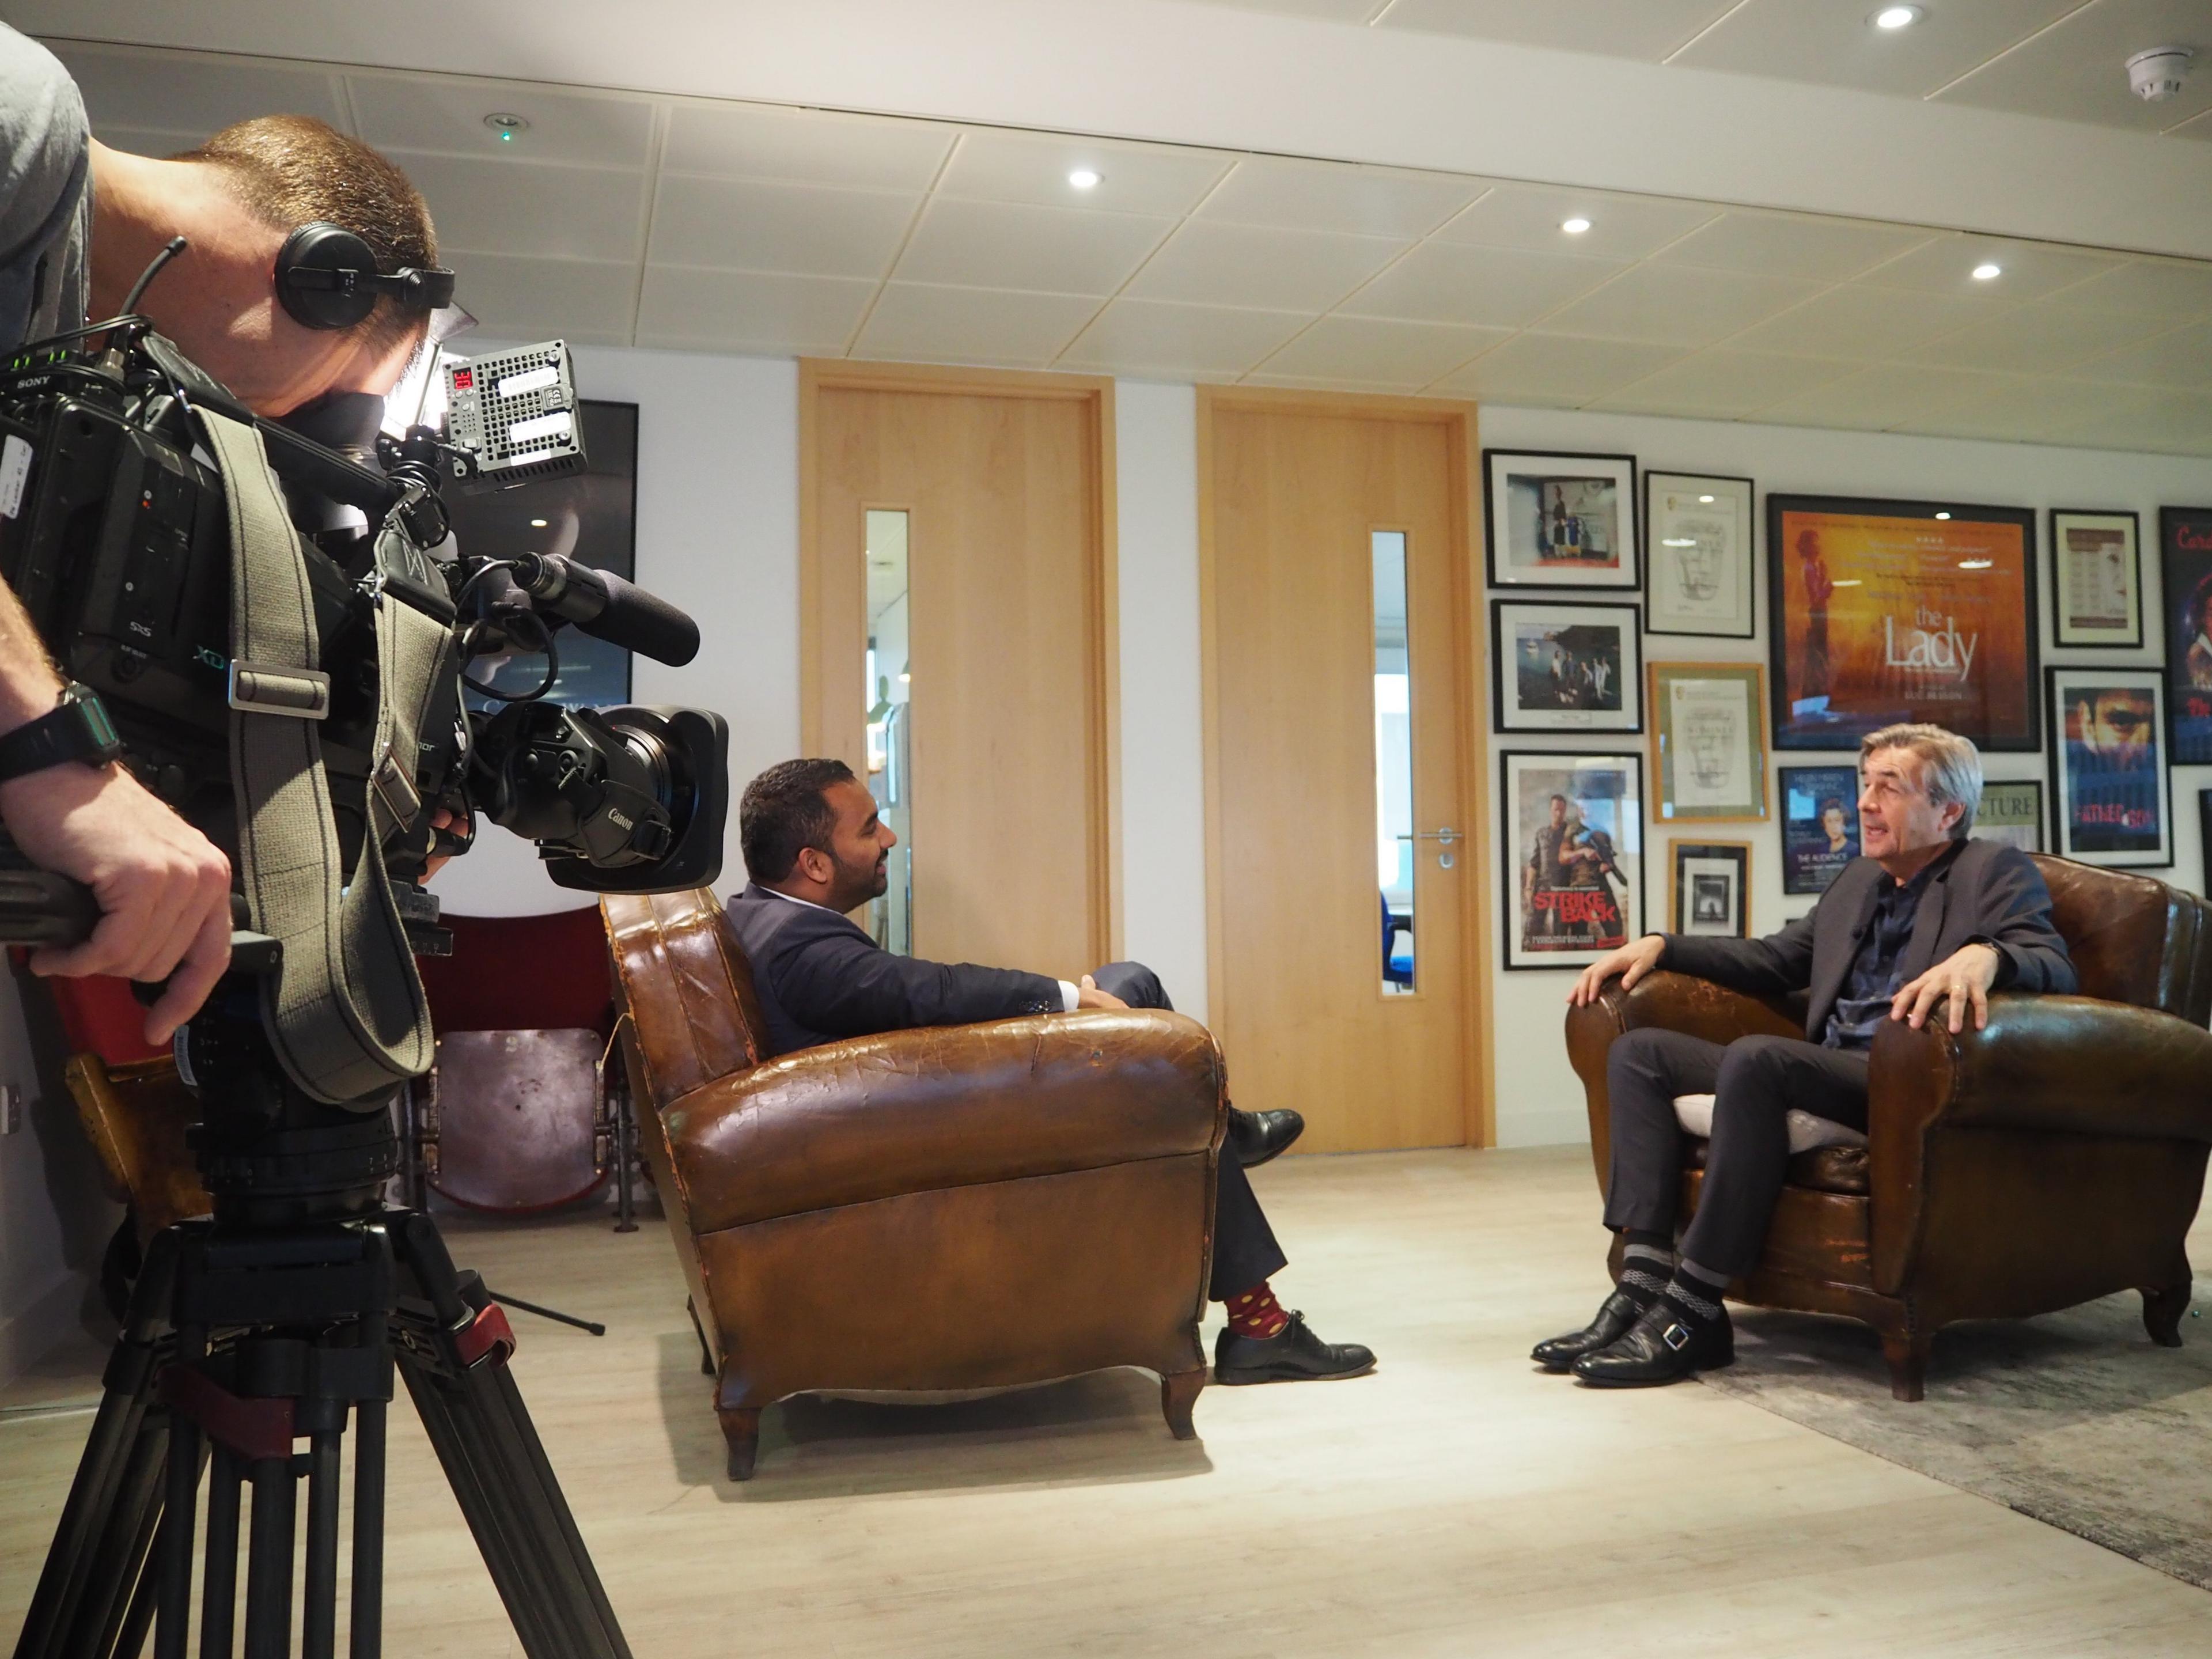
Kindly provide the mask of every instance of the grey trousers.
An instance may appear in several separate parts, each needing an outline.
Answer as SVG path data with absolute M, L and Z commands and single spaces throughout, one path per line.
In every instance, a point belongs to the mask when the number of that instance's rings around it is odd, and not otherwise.
M 1613 1229 L 1673 1233 L 1679 1200 L 1684 1139 L 1672 1105 L 1679 1095 L 1712 1092 L 1717 1097 L 1698 1207 L 1680 1243 L 1680 1254 L 1702 1267 L 1735 1277 L 1756 1264 L 1789 1161 L 1785 1113 L 1794 1108 L 1863 1130 L 1867 1123 L 1868 1057 L 1864 1053 L 1827 1048 L 1798 1039 L 1755 1035 L 1724 1046 L 1663 1029 L 1641 1028 L 1617 1037 L 1608 1052 L 1611 1143 L 1604 1223 Z

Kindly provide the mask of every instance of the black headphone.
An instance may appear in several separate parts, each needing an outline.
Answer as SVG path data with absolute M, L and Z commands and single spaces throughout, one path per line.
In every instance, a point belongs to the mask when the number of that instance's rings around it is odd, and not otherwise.
M 427 313 L 451 304 L 455 273 L 445 269 L 404 267 L 391 274 L 379 271 L 375 255 L 363 238 L 331 222 L 314 222 L 298 228 L 286 240 L 275 260 L 274 275 L 276 294 L 285 311 L 303 326 L 319 330 L 349 329 L 369 317 L 380 296 L 392 295 L 405 310 Z

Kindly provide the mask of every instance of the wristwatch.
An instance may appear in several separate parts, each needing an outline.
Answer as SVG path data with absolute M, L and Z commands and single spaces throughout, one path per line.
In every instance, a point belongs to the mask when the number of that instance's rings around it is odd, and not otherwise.
M 97 695 L 88 688 L 72 682 L 63 690 L 56 710 L 0 738 L 0 783 L 66 762 L 78 762 L 98 769 L 123 757 L 124 745 Z

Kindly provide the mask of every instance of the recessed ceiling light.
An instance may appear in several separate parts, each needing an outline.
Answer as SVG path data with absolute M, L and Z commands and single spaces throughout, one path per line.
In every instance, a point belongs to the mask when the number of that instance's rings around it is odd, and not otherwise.
M 1577 235 L 1586 233 L 1591 227 L 1591 221 L 1586 217 L 1577 216 L 1565 220 L 1559 227 L 1565 234 Z
M 2004 267 L 1987 258 L 1974 267 L 1974 280 L 1978 283 L 1993 283 L 1999 277 L 2004 275 Z
M 493 130 L 501 143 L 510 143 L 520 133 L 526 131 L 531 125 L 526 118 L 511 112 L 493 112 L 483 117 L 483 125 Z
M 1103 176 L 1098 171 L 1086 167 L 1079 167 L 1071 171 L 1067 176 L 1069 185 L 1077 190 L 1086 191 L 1095 188 L 1102 180 Z
M 1951 519 L 1952 515 L 1948 511 L 1939 511 L 1933 515 L 1937 520 L 1948 520 Z
M 1713 504 L 1716 499 L 1713 495 L 1700 495 L 1698 501 L 1700 504 Z
M 548 520 L 542 518 L 534 518 L 530 521 L 532 527 L 540 528 L 548 526 Z
M 1917 5 L 1899 4 L 1885 7 L 1875 13 L 1871 21 L 1876 28 L 1886 31 L 1893 31 L 1904 28 L 1917 21 L 1923 15 L 1922 8 Z

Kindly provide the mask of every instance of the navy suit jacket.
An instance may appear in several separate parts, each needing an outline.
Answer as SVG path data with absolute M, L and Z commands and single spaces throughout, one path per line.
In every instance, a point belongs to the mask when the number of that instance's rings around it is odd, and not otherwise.
M 1900 964 L 1906 984 L 1970 942 L 1989 943 L 2000 955 L 1996 988 L 2032 992 L 2071 993 L 2079 982 L 2063 940 L 2052 925 L 2048 887 L 2029 856 L 2008 843 L 1970 839 L 1924 890 Z M 1669 934 L 1659 965 L 1755 994 L 1810 994 L 1805 1028 L 1809 1040 L 1818 1042 L 1871 921 L 1887 872 L 1873 858 L 1861 857 L 1846 865 L 1810 913 L 1765 939 L 1749 939 Z
M 850 919 L 825 908 L 796 902 L 750 884 L 726 908 L 726 915 L 749 963 L 775 1055 L 846 1037 L 910 1028 L 967 1024 L 1063 1011 L 1059 981 L 1034 974 L 967 964 L 937 963 L 887 952 Z

